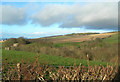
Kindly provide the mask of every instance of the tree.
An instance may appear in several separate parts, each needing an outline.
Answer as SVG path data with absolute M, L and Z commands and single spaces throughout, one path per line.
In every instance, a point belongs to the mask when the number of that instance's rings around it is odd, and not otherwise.
M 31 42 L 27 41 L 24 37 L 19 37 L 17 40 L 18 43 L 21 44 L 29 44 Z

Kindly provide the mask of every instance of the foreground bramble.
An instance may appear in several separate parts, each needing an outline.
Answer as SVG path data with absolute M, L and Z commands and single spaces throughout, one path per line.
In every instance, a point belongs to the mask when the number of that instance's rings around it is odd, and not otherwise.
M 37 59 L 33 65 L 23 64 L 18 63 L 16 67 L 16 65 L 7 65 L 3 64 L 2 69 L 2 79 L 5 80 L 39 80 L 43 81 L 50 80 L 112 80 L 114 79 L 117 72 L 118 68 L 113 66 L 108 65 L 104 67 L 105 66 L 99 65 L 101 66 L 94 65 L 96 66 L 89 66 L 87 67 L 80 64 L 79 66 L 74 65 L 69 67 L 62 66 L 54 67 L 56 66 L 42 65 L 38 65 L 37 63 Z

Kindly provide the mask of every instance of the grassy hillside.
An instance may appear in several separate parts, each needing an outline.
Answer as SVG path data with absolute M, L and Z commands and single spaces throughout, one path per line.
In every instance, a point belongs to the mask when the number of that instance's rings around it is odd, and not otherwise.
M 62 36 L 51 37 L 47 38 L 42 38 L 50 41 L 51 41 L 55 43 L 60 43 L 73 42 L 78 42 L 89 41 L 94 40 L 98 38 L 100 38 L 101 39 L 110 37 L 112 35 L 116 34 L 117 32 L 113 33 L 105 33 L 101 34 L 95 33 L 84 33 L 86 34 L 82 33 L 80 33 L 76 34 L 78 33 L 72 34 L 70 34 Z
M 17 47 L 12 47 L 10 46 L 10 49 L 14 51 L 11 52 L 11 51 L 7 51 L 6 52 L 3 50 L 4 54 L 6 54 L 5 58 L 7 56 L 7 54 L 11 53 L 16 54 L 14 52 L 20 51 L 22 55 L 23 54 L 23 56 L 25 55 L 25 57 L 22 58 L 26 58 L 27 61 L 27 57 L 29 58 L 28 61 L 29 61 L 29 59 L 30 59 L 30 63 L 34 58 L 31 58 L 31 59 L 29 57 L 31 57 L 32 54 L 32 57 L 33 57 L 33 55 L 36 56 L 35 53 L 44 54 L 45 57 L 45 54 L 48 54 L 48 56 L 50 56 L 50 57 L 47 57 L 47 58 L 50 58 L 51 57 L 50 55 L 52 55 L 53 58 L 55 56 L 55 57 L 63 57 L 61 59 L 63 59 L 67 57 L 67 58 L 74 58 L 76 60 L 76 59 L 85 60 L 86 59 L 86 56 L 88 54 L 89 55 L 89 58 L 92 61 L 110 62 L 110 63 L 116 63 L 117 62 L 117 58 L 118 58 L 118 34 L 117 33 L 104 33 L 104 34 L 85 34 L 85 35 L 82 35 L 82 37 L 79 37 L 80 34 L 79 35 L 77 34 L 77 36 L 76 36 L 76 34 L 74 34 L 69 36 L 69 35 L 65 35 L 65 36 L 59 36 L 57 37 L 57 36 L 54 36 L 54 40 L 53 40 L 53 37 L 41 38 L 41 39 L 31 39 L 31 40 L 23 39 L 23 38 L 19 38 L 19 39 L 12 39 L 5 42 L 5 43 L 3 43 L 3 48 L 4 48 L 4 46 L 6 46 L 6 43 L 7 43 L 7 45 L 9 45 L 9 41 L 10 41 L 10 44 L 12 45 L 11 43 L 13 43 L 17 41 L 19 42 L 19 45 Z M 94 37 L 95 39 L 92 38 L 91 40 L 87 40 L 82 42 L 71 42 L 72 41 L 62 42 L 60 43 L 58 42 L 58 43 L 54 43 L 54 40 L 60 40 L 61 41 L 61 38 L 62 40 L 68 37 L 70 39 L 74 39 L 74 37 L 77 37 L 78 39 L 77 40 L 80 38 L 85 40 L 87 38 L 87 35 L 88 37 Z M 48 63 L 50 63 L 51 60 L 48 59 L 41 58 L 41 60 L 44 59 L 44 60 L 48 60 Z M 31 55 L 26 55 L 24 54 L 24 52 L 27 52 L 27 53 L 29 52 Z M 62 60 L 59 61 L 59 64 L 60 64 L 60 61 L 62 62 L 63 65 L 63 61 Z M 21 58 L 18 54 L 19 58 Z M 72 63 L 73 61 L 71 60 L 72 62 L 69 63 Z M 28 44 L 25 44 L 27 42 Z M 58 39 L 60 37 L 60 39 Z M 22 53 L 21 51 L 23 51 Z M 65 60 L 66 62 L 67 60 Z M 109 38 L 108 35 L 109 35 Z M 53 40 L 53 43 L 52 40 Z M 113 51 L 114 48 L 114 51 Z M 42 57 L 42 55 L 41 56 Z
M 98 43 L 100 43 L 113 44 L 118 43 L 118 34 L 115 34 L 111 35 L 111 37 L 102 39 L 101 38 L 101 42 Z M 67 46 L 72 46 L 70 45 L 78 46 L 83 43 L 87 43 L 87 42 L 91 43 L 97 41 L 95 40 L 96 41 L 90 40 L 92 41 L 88 41 L 84 42 L 86 41 L 82 42 L 69 42 L 61 43 L 57 43 L 54 45 L 58 47 Z M 120 36 L 120 35 L 119 34 L 119 36 Z M 119 42 L 120 42 L 120 41 L 119 40 Z
M 3 63 L 5 63 L 5 62 L 9 64 L 13 64 L 22 63 L 24 60 L 24 63 L 27 63 L 32 64 L 34 61 L 35 63 L 35 61 L 38 56 L 38 54 L 29 52 L 21 51 L 16 51 L 12 50 L 6 51 L 8 50 L 2 50 L 2 55 L 3 53 L 2 58 Z M 52 55 L 40 54 L 38 61 L 39 64 L 43 64 L 56 65 L 66 65 L 64 66 L 74 65 L 75 62 L 77 66 L 78 65 L 81 63 L 83 65 L 87 66 L 87 61 L 82 59 L 75 59 L 67 57 L 54 56 Z M 100 64 L 105 66 L 106 65 L 108 64 L 105 62 L 94 61 L 90 61 L 90 65 L 100 65 Z
M 119 37 L 120 35 L 116 34 L 113 35 L 109 38 L 104 39 L 103 42 L 107 43 L 112 44 L 120 42 L 118 39 L 118 35 Z

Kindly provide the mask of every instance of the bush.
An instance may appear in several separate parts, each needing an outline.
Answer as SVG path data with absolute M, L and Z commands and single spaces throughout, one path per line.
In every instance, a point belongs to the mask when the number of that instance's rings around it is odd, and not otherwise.
M 5 41 L 4 45 L 5 47 L 9 47 L 13 45 L 15 43 L 17 43 L 17 39 L 15 38 L 10 38 L 12 39 L 7 39 L 9 40 Z
M 4 47 L 9 47 L 13 46 L 14 43 L 25 44 L 29 44 L 30 42 L 26 39 L 22 37 L 21 37 L 17 39 L 15 38 L 8 39 L 7 42 L 6 40 L 3 46 Z
M 102 39 L 100 38 L 96 38 L 97 43 L 98 42 L 102 42 Z
M 27 44 L 27 40 L 26 42 L 25 38 L 21 37 L 20 36 L 17 40 L 18 43 L 21 44 Z

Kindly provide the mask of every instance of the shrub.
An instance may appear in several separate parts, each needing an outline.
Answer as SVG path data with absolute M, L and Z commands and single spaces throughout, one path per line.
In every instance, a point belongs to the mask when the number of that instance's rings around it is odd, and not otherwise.
M 21 37 L 20 36 L 17 40 L 18 43 L 21 44 L 27 44 L 27 42 L 25 38 Z
M 96 38 L 97 43 L 98 42 L 102 42 L 102 39 L 100 38 Z
M 9 47 L 13 45 L 15 43 L 17 43 L 17 39 L 15 38 L 10 38 L 12 39 L 7 39 L 9 40 L 5 41 L 4 45 L 5 47 Z

